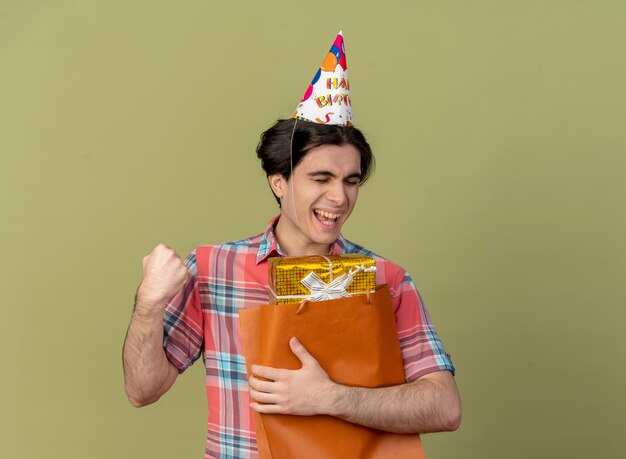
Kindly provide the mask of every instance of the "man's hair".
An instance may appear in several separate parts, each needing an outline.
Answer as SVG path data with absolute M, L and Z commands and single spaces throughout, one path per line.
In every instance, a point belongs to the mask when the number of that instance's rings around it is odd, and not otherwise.
M 375 166 L 374 157 L 370 146 L 360 130 L 352 126 L 326 125 L 292 119 L 277 120 L 274 125 L 262 133 L 256 151 L 266 175 L 280 174 L 288 180 L 291 174 L 292 166 L 290 159 L 290 148 L 292 149 L 293 163 L 294 169 L 306 154 L 313 149 L 326 145 L 352 145 L 359 151 L 361 159 L 361 185 L 368 179 Z M 278 197 L 274 195 L 276 200 L 280 204 Z

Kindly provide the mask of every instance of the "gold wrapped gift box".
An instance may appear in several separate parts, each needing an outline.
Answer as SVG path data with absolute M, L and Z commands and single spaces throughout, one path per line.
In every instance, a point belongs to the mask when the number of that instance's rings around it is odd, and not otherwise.
M 278 257 L 269 259 L 269 280 L 270 304 L 281 304 L 298 303 L 305 299 L 314 301 L 351 295 L 362 294 L 375 291 L 376 283 L 375 260 L 370 257 L 358 254 L 297 257 Z M 346 282 L 347 276 L 352 279 Z

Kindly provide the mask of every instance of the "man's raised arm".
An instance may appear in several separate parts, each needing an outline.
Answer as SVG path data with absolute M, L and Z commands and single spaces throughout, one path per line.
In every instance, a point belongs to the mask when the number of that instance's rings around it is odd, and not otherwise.
M 176 252 L 163 244 L 158 244 L 150 254 L 143 258 L 143 279 L 138 289 L 135 300 L 135 306 L 124 344 L 123 353 L 123 363 L 126 394 L 131 404 L 137 408 L 156 402 L 173 384 L 178 374 L 177 368 L 168 361 L 163 348 L 163 316 L 167 302 L 182 289 L 187 278 L 187 268 Z

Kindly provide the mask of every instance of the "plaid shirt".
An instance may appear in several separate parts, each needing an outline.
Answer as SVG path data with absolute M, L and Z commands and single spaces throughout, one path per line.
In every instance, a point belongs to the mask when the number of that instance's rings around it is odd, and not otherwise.
M 164 349 L 169 360 L 181 373 L 203 354 L 206 371 L 206 387 L 208 402 L 208 429 L 205 458 L 258 458 L 255 432 L 250 409 L 247 378 L 238 318 L 238 309 L 268 303 L 268 257 L 282 255 L 273 234 L 276 217 L 270 221 L 265 232 L 256 236 L 223 244 L 197 247 L 185 260 L 189 272 L 187 284 L 167 305 L 164 316 Z M 376 284 L 389 284 L 395 312 L 407 381 L 412 381 L 428 373 L 441 370 L 455 371 L 453 364 L 443 348 L 420 297 L 409 275 L 400 267 L 362 247 L 351 242 L 340 236 L 332 247 L 331 254 L 358 253 L 374 257 L 377 265 Z M 202 270 L 207 276 L 198 276 L 198 263 L 205 263 Z

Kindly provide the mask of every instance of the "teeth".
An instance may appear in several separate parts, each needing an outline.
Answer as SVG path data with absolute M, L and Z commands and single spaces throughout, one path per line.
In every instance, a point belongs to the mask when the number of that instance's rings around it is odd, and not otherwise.
M 323 210 L 317 209 L 315 209 L 315 212 L 320 215 L 333 220 L 339 218 L 341 214 L 328 212 Z

